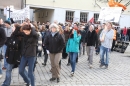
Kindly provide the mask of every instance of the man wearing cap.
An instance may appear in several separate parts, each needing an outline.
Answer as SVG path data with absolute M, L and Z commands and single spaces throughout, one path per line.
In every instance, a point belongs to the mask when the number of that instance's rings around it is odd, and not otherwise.
M 5 31 L 7 40 L 6 41 L 4 47 L 3 45 L 4 53 L 4 67 L 1 69 L 6 70 L 7 64 L 5 55 L 8 41 L 9 40 L 11 35 L 13 31 L 11 26 L 11 22 L 7 20 L 4 22 L 5 28 L 4 29 Z

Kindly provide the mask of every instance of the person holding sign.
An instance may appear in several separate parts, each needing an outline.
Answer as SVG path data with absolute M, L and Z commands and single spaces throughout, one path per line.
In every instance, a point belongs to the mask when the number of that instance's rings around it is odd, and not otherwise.
M 112 28 L 112 24 L 113 23 L 110 22 L 106 23 L 106 24 L 105 28 L 100 35 L 101 46 L 100 49 L 100 54 L 101 62 L 100 67 L 101 67 L 105 66 L 106 70 L 108 68 L 109 60 L 109 53 L 111 49 L 114 35 L 114 30 Z M 106 52 L 106 57 L 104 60 L 104 55 Z

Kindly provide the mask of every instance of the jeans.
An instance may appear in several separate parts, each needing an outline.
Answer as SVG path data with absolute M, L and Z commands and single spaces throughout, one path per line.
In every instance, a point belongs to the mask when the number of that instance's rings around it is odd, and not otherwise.
M 4 67 L 7 68 L 8 63 L 6 61 L 6 57 L 5 57 L 7 46 L 5 44 L 3 47 L 3 51 L 4 55 L 3 53 L 4 59 Z
M 76 64 L 76 60 L 78 53 L 79 52 L 71 52 L 69 53 L 70 57 L 70 61 L 72 70 L 71 72 L 74 72 L 75 70 Z
M 34 76 L 34 72 L 33 71 L 34 65 L 36 58 L 37 57 L 24 57 L 24 55 L 21 59 L 21 61 L 19 67 L 19 72 L 21 76 L 22 76 L 24 80 L 27 84 L 31 84 L 31 86 L 35 86 Z M 26 69 L 25 68 L 28 63 L 28 73 L 25 73 Z M 27 74 L 28 74 L 28 75 L 27 76 Z
M 4 81 L 2 85 L 3 86 L 10 86 L 11 80 L 11 74 L 14 64 L 8 64 L 7 67 L 6 72 L 6 76 Z
M 1 65 L 2 61 L 0 61 L 0 76 L 2 73 L 2 69 Z M 1 54 L 1 51 L 3 56 L 2 48 L 1 46 L 0 51 Z
M 83 52 L 83 56 L 85 53 L 85 44 L 82 42 L 81 41 L 80 48 L 79 54 L 80 56 Z
M 109 53 L 110 49 L 102 46 L 100 48 L 100 52 L 101 64 L 102 65 L 108 66 L 109 60 Z M 106 53 L 106 58 L 104 58 L 104 56 Z

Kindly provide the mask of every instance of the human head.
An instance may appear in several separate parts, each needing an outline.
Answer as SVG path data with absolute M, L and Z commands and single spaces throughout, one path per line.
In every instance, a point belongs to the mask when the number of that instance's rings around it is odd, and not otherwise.
M 107 22 L 106 25 L 106 26 L 108 30 L 112 29 L 112 23 L 111 22 Z
M 41 31 L 45 31 L 46 29 L 45 25 L 42 25 L 41 30 Z
M 3 24 L 3 19 L 0 19 L 0 24 Z
M 4 22 L 6 28 L 9 28 L 11 26 L 11 22 L 7 20 Z
M 94 29 L 94 25 L 90 25 L 89 27 L 89 31 L 92 32 Z
M 26 24 L 22 26 L 22 30 L 25 34 L 26 35 L 30 35 L 32 29 L 30 24 Z
M 99 23 L 98 28 L 99 30 L 102 29 L 101 25 Z
M 57 24 L 53 23 L 49 26 L 50 31 L 53 32 L 59 32 L 59 26 Z
M 64 30 L 63 30 L 61 25 L 59 25 L 59 33 L 62 34 L 64 33 Z

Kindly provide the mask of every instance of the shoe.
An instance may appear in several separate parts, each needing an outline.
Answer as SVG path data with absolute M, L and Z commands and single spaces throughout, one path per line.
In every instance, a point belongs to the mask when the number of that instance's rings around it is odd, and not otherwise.
M 105 69 L 108 69 L 108 66 L 105 66 Z
M 27 86 L 32 86 L 29 84 L 24 84 Z
M 2 78 L 3 75 L 0 74 L 0 78 Z
M 56 80 L 56 78 L 51 78 L 50 81 L 52 81 Z
M 61 82 L 60 81 L 60 78 L 57 78 L 57 83 Z
M 91 63 L 89 66 L 90 69 L 93 67 Z
M 70 63 L 68 63 L 67 66 L 70 66 Z
M 42 63 L 43 66 L 46 66 L 46 63 Z
M 72 78 L 74 76 L 74 72 L 71 72 L 70 76 L 71 74 Z
M 5 66 L 4 68 L 3 66 L 2 70 L 6 70 Z
M 96 55 L 100 54 L 98 53 L 100 52 L 96 52 Z
M 101 64 L 99 67 L 102 68 L 104 65 Z

